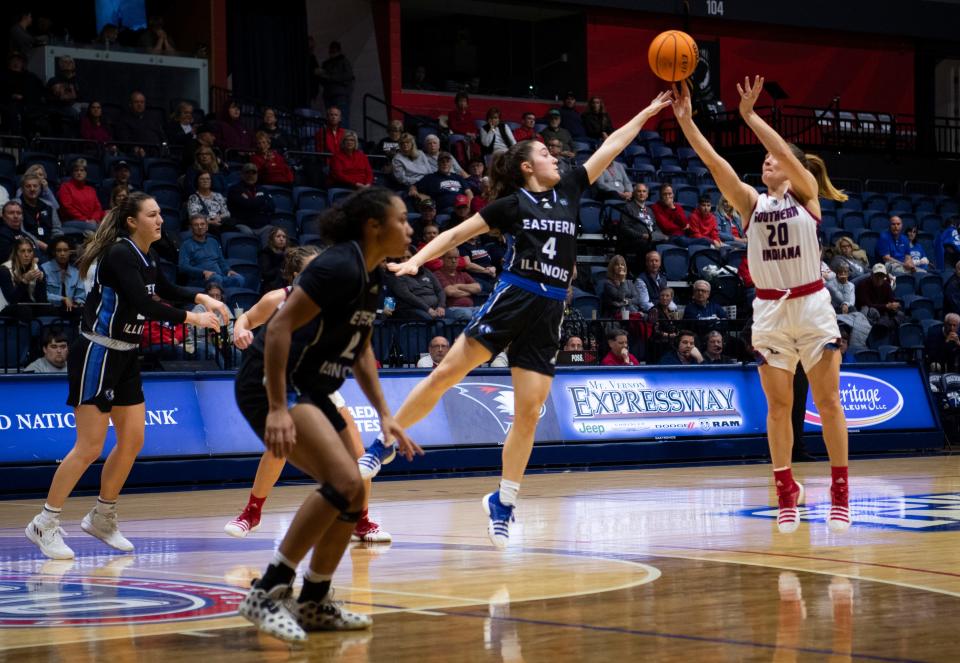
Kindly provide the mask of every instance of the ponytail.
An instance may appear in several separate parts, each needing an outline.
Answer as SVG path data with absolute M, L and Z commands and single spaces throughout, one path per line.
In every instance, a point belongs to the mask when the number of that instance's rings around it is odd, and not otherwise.
M 489 175 L 491 184 L 490 199 L 497 199 L 511 194 L 523 187 L 525 183 L 524 175 L 521 169 L 521 164 L 526 161 L 530 161 L 533 149 L 534 141 L 530 140 L 523 140 L 512 145 L 509 149 L 494 156 Z
M 121 203 L 110 210 L 100 223 L 94 235 L 86 242 L 78 265 L 81 278 L 86 278 L 91 265 L 101 257 L 120 237 L 129 235 L 129 230 L 126 224 L 126 218 L 135 217 L 139 214 L 142 203 L 152 197 L 142 192 L 133 192 Z
M 818 188 L 818 196 L 840 202 L 846 201 L 848 197 L 845 193 L 834 186 L 828 175 L 826 165 L 823 159 L 815 154 L 805 153 L 798 147 L 790 142 L 789 147 L 792 153 L 801 163 L 804 167 L 814 175 Z

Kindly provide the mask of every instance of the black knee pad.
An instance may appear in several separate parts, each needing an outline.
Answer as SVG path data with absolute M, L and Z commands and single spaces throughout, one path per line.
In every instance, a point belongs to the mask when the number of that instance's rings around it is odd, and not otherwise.
M 342 513 L 346 512 L 350 505 L 350 501 L 332 486 L 327 483 L 323 483 L 316 491 Z
M 337 519 L 344 522 L 353 523 L 357 523 L 362 515 L 362 511 L 347 512 L 342 510 Z

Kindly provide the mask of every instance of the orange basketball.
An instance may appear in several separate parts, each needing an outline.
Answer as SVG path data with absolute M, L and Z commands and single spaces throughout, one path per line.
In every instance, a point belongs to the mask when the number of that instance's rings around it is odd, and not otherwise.
M 678 30 L 670 30 L 661 33 L 654 38 L 648 50 L 648 58 L 650 66 L 656 76 L 666 81 L 674 82 L 686 79 L 693 73 L 698 61 L 698 49 L 696 43 L 690 35 Z

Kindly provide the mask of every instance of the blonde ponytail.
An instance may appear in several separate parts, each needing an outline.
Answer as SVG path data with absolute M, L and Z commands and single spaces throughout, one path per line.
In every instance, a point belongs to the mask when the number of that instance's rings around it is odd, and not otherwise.
M 818 193 L 820 197 L 830 199 L 839 202 L 847 201 L 848 197 L 845 193 L 834 186 L 828 175 L 826 165 L 822 158 L 816 155 L 808 153 L 804 155 L 804 163 L 806 167 L 815 177 L 818 187 Z

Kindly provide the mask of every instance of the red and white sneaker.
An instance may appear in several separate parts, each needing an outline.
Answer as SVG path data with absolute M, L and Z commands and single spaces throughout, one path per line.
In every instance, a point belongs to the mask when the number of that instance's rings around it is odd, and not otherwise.
M 379 543 L 390 543 L 393 537 L 387 532 L 381 529 L 378 524 L 372 521 L 368 518 L 363 518 L 357 522 L 355 530 L 351 536 L 351 540 L 356 542 Z
M 827 521 L 828 528 L 832 531 L 837 533 L 844 532 L 851 526 L 851 518 L 848 501 L 848 491 L 846 486 L 838 487 L 835 485 L 831 487 L 831 506 Z
M 787 493 L 778 493 L 779 509 L 777 523 L 779 532 L 785 534 L 794 532 L 798 529 L 800 522 L 799 511 L 798 506 L 802 504 L 804 500 L 804 489 L 801 483 L 794 481 L 795 487 L 794 491 Z
M 224 528 L 225 533 L 234 537 L 241 538 L 246 537 L 249 533 L 257 531 L 260 526 L 260 514 L 252 509 L 248 506 L 243 510 L 239 516 L 228 523 Z

